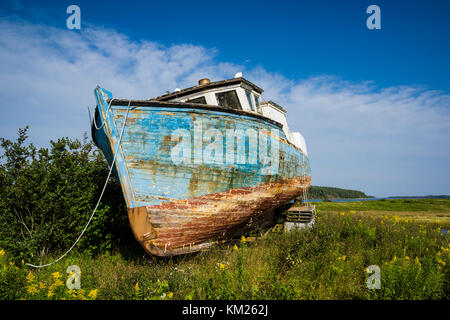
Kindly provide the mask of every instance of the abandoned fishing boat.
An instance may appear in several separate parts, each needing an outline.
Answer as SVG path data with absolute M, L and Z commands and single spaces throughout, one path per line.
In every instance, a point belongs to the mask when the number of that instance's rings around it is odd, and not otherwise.
M 274 224 L 275 211 L 305 193 L 310 184 L 311 175 L 305 140 L 300 133 L 290 131 L 286 118 L 286 111 L 274 102 L 261 100 L 262 89 L 244 78 L 239 72 L 233 79 L 213 82 L 204 78 L 195 86 L 183 90 L 179 89 L 149 100 L 118 99 L 105 89 L 97 87 L 95 93 L 97 104 L 92 126 L 93 140 L 102 151 L 110 165 L 114 165 L 115 173 L 120 182 L 128 210 L 128 217 L 135 237 L 148 252 L 154 255 L 163 256 L 183 254 L 207 248 L 218 242 L 238 236 L 250 228 Z

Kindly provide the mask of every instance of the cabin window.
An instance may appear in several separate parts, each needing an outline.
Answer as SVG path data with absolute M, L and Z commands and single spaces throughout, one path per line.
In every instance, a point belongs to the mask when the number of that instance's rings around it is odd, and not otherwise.
M 206 101 L 205 97 L 203 96 L 196 98 L 187 100 L 186 102 L 190 103 L 203 104 L 207 104 Z
M 254 95 L 255 99 L 256 106 L 258 109 L 259 106 L 260 101 L 259 103 L 259 97 L 256 95 Z
M 251 94 L 249 91 L 245 90 L 245 91 L 248 101 L 251 111 L 252 110 L 256 109 L 254 108 L 252 99 Z
M 238 110 L 242 110 L 241 103 L 240 105 L 239 99 L 235 90 L 231 90 L 231 91 L 216 93 L 216 96 L 218 103 L 219 106 L 227 107 Z

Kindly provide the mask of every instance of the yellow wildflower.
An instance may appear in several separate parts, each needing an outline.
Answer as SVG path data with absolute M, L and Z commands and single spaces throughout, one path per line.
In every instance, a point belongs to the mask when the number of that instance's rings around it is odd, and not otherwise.
M 38 290 L 36 285 L 31 285 L 26 287 L 28 293 L 30 293 L 34 295 L 36 293 L 38 293 Z
M 38 284 L 40 289 L 44 289 L 46 287 L 44 283 L 40 282 Z
M 98 289 L 93 289 L 95 290 L 90 290 L 90 293 L 89 291 L 88 297 L 92 299 L 96 299 L 98 293 Z
M 56 287 L 61 286 L 65 285 L 64 284 L 61 280 L 57 279 L 55 279 L 55 283 L 54 284 Z
M 219 263 L 219 268 L 220 270 L 224 270 L 225 268 L 225 264 L 221 263 Z
M 406 261 L 407 260 L 410 260 L 409 256 L 405 256 Z
M 30 272 L 29 272 L 26 278 L 27 282 L 33 282 L 35 280 L 35 276 Z
M 354 210 L 349 211 L 350 214 L 355 214 L 357 212 Z
M 247 240 L 246 239 L 242 234 L 241 241 L 242 243 L 246 243 Z
M 233 248 L 234 251 L 238 251 L 238 248 L 236 244 L 235 244 Z
M 71 296 L 75 296 L 76 294 L 76 290 L 70 289 L 66 292 Z
M 443 265 L 444 267 L 446 264 L 446 262 L 440 259 L 441 258 L 436 258 L 436 259 L 438 263 Z
M 332 268 L 334 270 L 338 272 L 342 272 L 343 270 L 333 265 Z
M 337 260 L 340 260 L 345 261 L 346 260 L 346 256 L 344 254 L 342 257 L 338 257 Z
M 5 252 L 2 248 L 0 251 L 0 256 L 4 256 Z
M 84 295 L 85 290 L 83 289 L 79 289 L 77 290 L 78 294 L 78 299 L 83 300 L 87 300 L 87 299 Z
M 169 292 L 167 296 L 169 299 L 172 299 L 173 295 L 173 292 Z
M 340 212 L 339 214 L 342 216 L 346 215 L 345 214 L 345 212 Z
M 14 266 L 14 262 L 9 261 L 11 262 L 8 263 L 12 266 Z
M 418 257 L 415 258 L 415 263 L 419 266 L 421 266 L 421 264 Z
M 54 294 L 55 293 L 51 290 L 49 290 L 47 295 L 48 297 L 52 297 Z
M 59 279 L 61 276 L 62 275 L 58 272 L 54 272 L 53 274 L 52 272 L 52 276 L 55 278 L 53 279 Z
M 140 289 L 139 284 L 137 281 L 134 287 L 134 289 L 137 293 Z

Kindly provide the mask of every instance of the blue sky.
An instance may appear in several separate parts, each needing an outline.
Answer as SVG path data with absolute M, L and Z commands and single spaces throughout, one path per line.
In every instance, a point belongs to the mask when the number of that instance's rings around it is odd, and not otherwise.
M 60 27 L 65 25 L 67 5 L 78 4 L 82 12 L 82 23 L 87 26 L 92 24 L 113 29 L 128 36 L 132 40 L 138 41 L 145 39 L 168 45 L 188 43 L 218 49 L 217 60 L 230 61 L 252 67 L 260 65 L 273 72 L 279 72 L 289 78 L 326 74 L 341 76 L 350 81 L 373 80 L 380 86 L 403 85 L 428 85 L 434 89 L 450 91 L 450 44 L 448 40 L 450 27 L 450 1 L 357 1 L 353 0 L 339 1 L 269 1 L 265 0 L 251 1 L 227 1 L 225 6 L 222 2 L 206 1 L 170 1 L 170 5 L 165 1 L 63 1 L 5 0 L 1 6 L 3 15 L 16 15 L 35 22 L 48 24 Z M 365 11 L 370 4 L 378 4 L 382 12 L 382 29 L 378 31 L 368 30 L 365 23 L 368 16 Z
M 3 102 L 0 117 L 0 136 L 12 138 L 19 127 L 29 124 L 31 128 L 31 140 L 38 145 L 47 145 L 49 140 L 62 136 L 79 137 L 89 129 L 87 107 L 94 104 L 92 90 L 98 83 L 121 97 L 151 98 L 173 88 L 190 86 L 205 75 L 213 80 L 229 78 L 241 70 L 246 78 L 265 88 L 265 97 L 281 104 L 288 110 L 288 121 L 292 129 L 302 132 L 308 143 L 314 184 L 359 189 L 376 196 L 398 195 L 450 194 L 450 40 L 450 1 L 228 1 L 224 3 L 208 1 L 146 1 L 7 1 L 0 2 L 0 98 Z M 66 29 L 66 7 L 76 3 L 81 9 L 81 31 Z M 381 30 L 368 30 L 366 26 L 366 7 L 376 3 L 381 9 Z

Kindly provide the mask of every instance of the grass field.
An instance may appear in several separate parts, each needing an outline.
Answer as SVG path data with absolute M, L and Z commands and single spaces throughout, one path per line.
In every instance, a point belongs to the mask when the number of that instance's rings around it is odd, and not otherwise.
M 391 200 L 358 201 L 352 202 L 321 202 L 316 204 L 316 207 L 323 211 L 338 213 L 344 211 L 356 211 L 363 215 L 372 216 L 391 216 L 396 215 L 404 219 L 408 219 L 420 222 L 436 222 L 443 226 L 443 227 L 450 228 L 450 199 L 395 199 Z
M 397 200 L 339 203 L 327 202 L 317 203 L 317 221 L 314 227 L 305 231 L 284 233 L 280 232 L 270 232 L 264 237 L 257 236 L 250 242 L 249 237 L 194 254 L 173 258 L 153 258 L 145 254 L 138 244 L 133 248 L 113 250 L 93 257 L 83 253 L 73 253 L 57 264 L 41 269 L 30 269 L 0 249 L 0 299 L 271 299 L 448 299 L 450 295 L 450 245 L 447 237 L 439 233 L 440 227 L 448 225 L 450 200 Z M 65 287 L 65 280 L 70 276 L 66 272 L 69 265 L 78 265 L 81 270 L 81 289 L 71 291 Z M 378 265 L 381 271 L 381 289 L 369 290 L 366 285 L 368 275 L 367 268 L 371 265 Z

